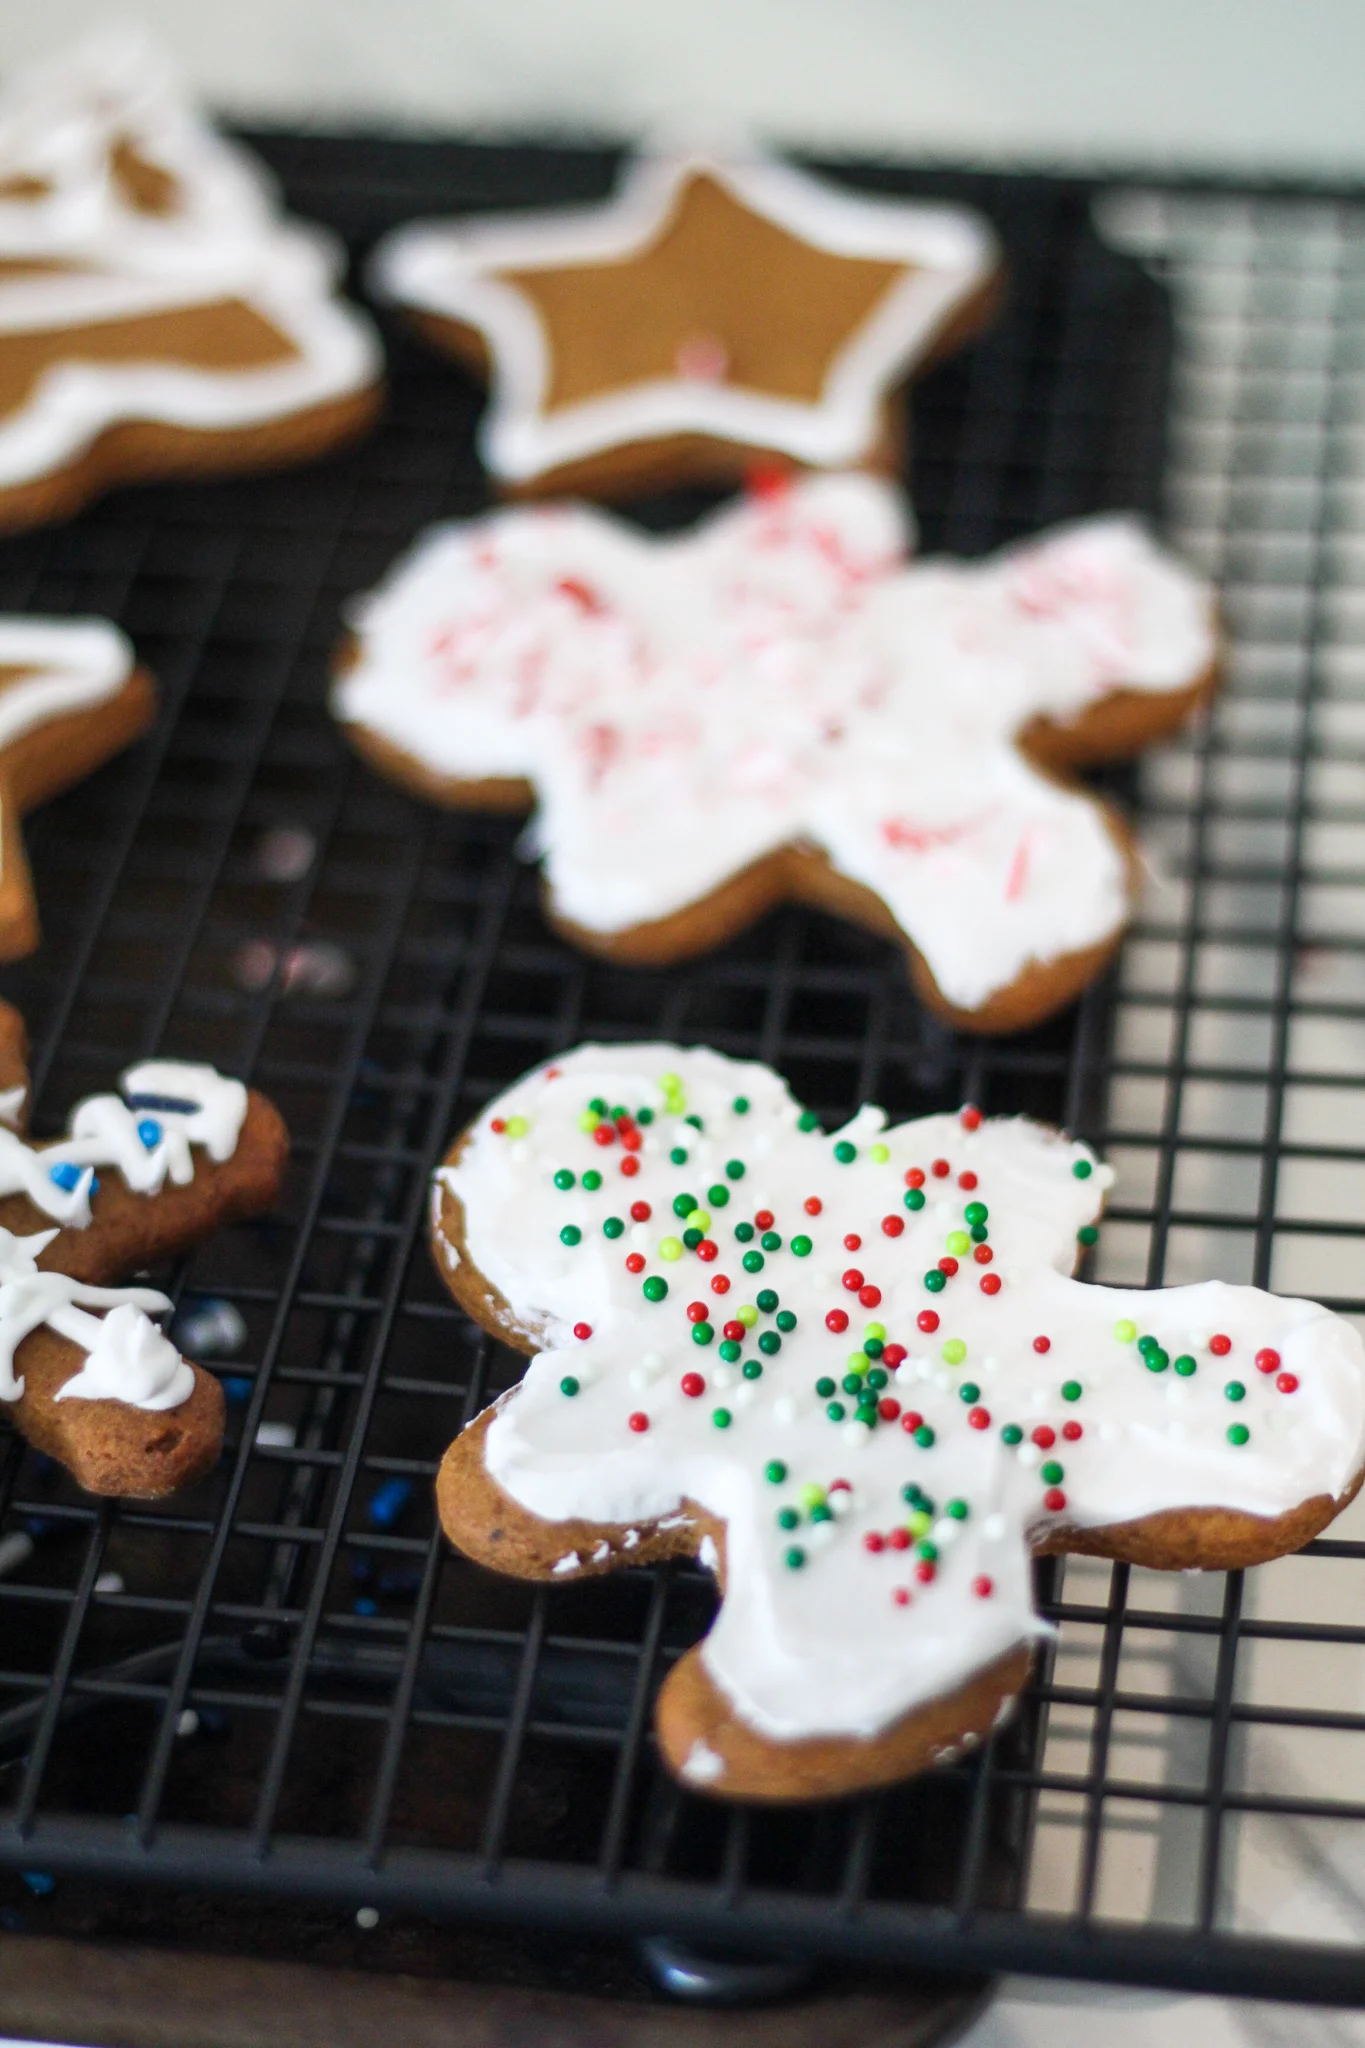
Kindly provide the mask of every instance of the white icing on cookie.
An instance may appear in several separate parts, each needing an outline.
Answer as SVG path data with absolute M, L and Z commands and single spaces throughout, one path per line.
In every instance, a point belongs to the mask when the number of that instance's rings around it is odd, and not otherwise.
M 979 292 L 999 262 L 996 241 L 981 216 L 947 204 L 862 197 L 769 158 L 726 159 L 694 154 L 644 156 L 627 166 L 615 197 L 605 204 L 543 213 L 522 212 L 406 226 L 379 244 L 369 279 L 377 296 L 476 327 L 487 341 L 493 366 L 492 400 L 479 429 L 480 454 L 494 476 L 518 482 L 622 444 L 693 432 L 786 454 L 821 467 L 857 462 L 876 442 L 884 393 L 925 357 L 954 314 Z M 679 349 L 678 376 L 634 384 L 572 403 L 553 403 L 553 342 L 532 299 L 501 272 L 615 264 L 645 253 L 663 237 L 688 183 L 701 176 L 723 187 L 739 205 L 818 250 L 905 266 L 832 357 L 818 402 L 810 402 L 727 381 L 724 333 Z
M 37 1148 L 11 1129 L 0 1129 L 0 1197 L 21 1193 L 65 1228 L 89 1226 L 96 1168 L 115 1167 L 133 1191 L 154 1196 L 169 1181 L 184 1186 L 194 1178 L 191 1146 L 202 1144 L 214 1161 L 222 1163 L 234 1153 L 249 1104 L 245 1085 L 206 1065 L 154 1059 L 131 1067 L 122 1078 L 123 1097 L 108 1095 L 89 1097 L 74 1106 L 69 1119 L 69 1138 Z
M 193 1393 L 194 1372 L 145 1314 L 171 1308 L 169 1298 L 155 1290 L 141 1287 L 107 1288 L 87 1285 L 60 1273 L 37 1270 L 36 1259 L 58 1234 L 55 1230 L 20 1238 L 0 1228 L 0 1399 L 11 1401 L 21 1398 L 25 1382 L 15 1373 L 15 1353 L 23 1338 L 44 1325 L 88 1353 L 83 1368 L 57 1391 L 55 1399 L 116 1399 L 154 1413 L 177 1407 Z M 94 1308 L 108 1311 L 103 1317 L 88 1312 Z
M 204 431 L 260 425 L 362 390 L 379 376 L 381 356 L 370 323 L 334 295 L 341 260 L 330 236 L 278 217 L 272 182 L 246 152 L 217 135 L 185 101 L 165 54 L 143 35 L 126 30 L 95 35 L 60 57 L 12 76 L 0 101 L 0 264 L 17 266 L 0 284 L 0 335 L 86 327 L 232 300 L 246 302 L 285 338 L 293 354 L 255 369 L 210 369 L 171 361 L 66 361 L 45 373 L 24 406 L 0 422 L 0 487 L 15 485 L 71 461 L 116 421 L 150 419 Z M 129 149 L 165 187 L 164 207 L 139 206 L 117 173 L 118 152 Z M 70 268 L 22 270 L 26 263 Z
M 0 615 L 0 669 L 23 671 L 0 690 L 0 751 L 43 725 L 77 712 L 92 710 L 116 697 L 132 673 L 135 655 L 126 637 L 108 622 L 95 619 L 58 620 Z M 0 1121 L 11 1121 L 0 1110 Z
M 727 508 L 682 537 L 657 541 L 585 506 L 518 509 L 431 531 L 373 595 L 352 607 L 359 657 L 336 681 L 333 709 L 446 778 L 526 777 L 541 799 L 533 829 L 559 913 L 594 934 L 620 933 L 698 903 L 741 869 L 792 842 L 820 846 L 840 873 L 874 891 L 924 956 L 944 997 L 977 1009 L 1029 966 L 1112 938 L 1128 912 L 1126 854 L 1095 800 L 1034 770 L 1015 743 L 1033 718 L 1072 719 L 1117 688 L 1157 694 L 1188 688 L 1214 659 L 1210 591 L 1124 517 L 1090 520 L 972 566 L 932 560 L 907 566 L 902 503 L 890 485 L 852 474 L 817 478 Z
M 530 1074 L 494 1103 L 439 1179 L 462 1203 L 468 1258 L 547 1345 L 486 1432 L 486 1468 L 513 1499 L 545 1520 L 668 1521 L 688 1499 L 726 1521 L 727 1596 L 703 1650 L 707 1670 L 743 1720 L 771 1737 L 875 1733 L 915 1706 L 951 1690 L 1041 1628 L 1032 1605 L 1028 1538 L 1053 1526 L 1097 1527 L 1198 1505 L 1275 1518 L 1318 1494 L 1340 1498 L 1365 1463 L 1365 1345 L 1351 1325 L 1317 1305 L 1216 1282 L 1152 1292 L 1086 1286 L 1068 1277 L 1113 1176 L 1084 1146 L 1022 1119 L 979 1123 L 972 1110 L 891 1127 L 870 1107 L 834 1136 L 800 1128 L 800 1111 L 771 1069 L 666 1045 L 588 1046 Z M 631 1204 L 648 1203 L 649 1251 L 630 1250 Z M 630 1377 L 647 1353 L 661 1363 L 642 1391 Z M 770 1194 L 771 1223 L 756 1221 L 751 1188 Z M 695 1342 L 689 1304 L 699 1305 L 711 1341 Z M 693 1225 L 673 1205 L 684 1193 L 701 1208 Z

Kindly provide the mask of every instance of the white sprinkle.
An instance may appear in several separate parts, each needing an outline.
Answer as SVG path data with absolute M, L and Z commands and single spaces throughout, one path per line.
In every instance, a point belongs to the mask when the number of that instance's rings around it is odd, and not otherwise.
M 115 1570 L 100 1574 L 97 1578 L 94 1587 L 96 1594 L 120 1595 L 125 1589 L 125 1581 L 122 1575 Z
M 609 1540 L 603 1539 L 593 1552 L 590 1561 L 598 1564 L 603 1563 L 611 1556 L 611 1546 Z
M 982 1374 L 987 1375 L 995 1373 L 999 1368 L 999 1360 L 994 1354 L 984 1356 L 981 1361 L 979 1369 Z
M 736 1390 L 733 1397 L 733 1406 L 738 1409 L 746 1409 L 752 1406 L 759 1395 L 760 1389 L 754 1382 L 745 1381 Z
M 645 1250 L 649 1247 L 651 1234 L 647 1225 L 638 1222 L 630 1229 L 630 1240 L 635 1249 Z
M 641 1364 L 652 1375 L 656 1375 L 663 1369 L 664 1361 L 662 1354 L 656 1350 L 649 1350 L 642 1354 Z
M 637 1391 L 645 1390 L 651 1383 L 653 1376 L 643 1365 L 638 1365 L 630 1369 L 628 1376 L 630 1386 Z
M 379 1915 L 378 1910 L 371 1906 L 365 1906 L 358 1909 L 355 1916 L 357 1926 L 366 1931 L 372 1930 L 378 1925 Z
M 932 1213 L 936 1221 L 945 1222 L 953 1220 L 954 1216 L 954 1210 L 952 1204 L 946 1200 L 940 1199 L 933 1204 Z
M 1023 1443 L 1018 1448 L 1016 1454 L 1019 1464 L 1031 1468 L 1036 1466 L 1040 1463 L 1041 1453 L 1037 1446 L 1030 1443 Z
M 0 1576 L 5 1576 L 26 1562 L 33 1554 L 35 1546 L 33 1539 L 26 1531 L 13 1531 L 0 1538 Z
M 1037 1413 L 1047 1409 L 1050 1404 L 1050 1392 L 1045 1386 L 1035 1386 L 1029 1391 L 1029 1407 Z
M 552 1569 L 554 1575 L 560 1575 L 577 1571 L 580 1567 L 581 1561 L 577 1551 L 572 1551 L 556 1561 Z
M 854 1420 L 845 1422 L 842 1426 L 841 1433 L 844 1443 L 853 1449 L 862 1451 L 871 1440 L 872 1432 L 863 1424 Z
M 773 1419 L 782 1425 L 788 1425 L 795 1421 L 797 1412 L 795 1401 L 790 1396 L 784 1395 L 778 1397 L 773 1404 Z
M 510 1160 L 513 1165 L 521 1167 L 527 1163 L 531 1155 L 530 1149 L 524 1140 L 517 1140 L 508 1148 Z
M 705 1568 L 713 1572 L 718 1572 L 720 1563 L 719 1554 L 714 1540 L 708 1532 L 702 1537 L 697 1554 L 698 1562 Z
M 1007 1519 L 1002 1513 L 996 1512 L 985 1518 L 981 1526 L 982 1539 L 993 1542 L 1001 1540 L 1007 1533 Z
M 920 1358 L 915 1361 L 916 1376 L 921 1381 L 929 1381 L 935 1378 L 936 1370 L 932 1361 L 927 1358 Z
M 952 1517 L 944 1517 L 934 1524 L 932 1532 L 933 1539 L 940 1548 L 949 1548 L 958 1541 L 961 1534 L 961 1525 Z
M 200 1724 L 199 1716 L 194 1709 L 184 1709 L 178 1716 L 176 1726 L 176 1734 L 180 1737 L 188 1737 L 193 1735 L 198 1731 Z
M 723 1361 L 716 1364 L 712 1370 L 711 1377 L 712 1385 L 718 1390 L 727 1390 L 735 1384 L 737 1376 L 735 1369 Z
M 698 1783 L 712 1783 L 724 1775 L 726 1767 L 723 1758 L 713 1750 L 699 1737 L 694 1742 L 682 1764 L 682 1773 L 685 1778 Z
M 630 1528 L 622 1539 L 622 1549 L 632 1550 L 639 1545 L 640 1533 L 636 1528 Z
M 255 1443 L 259 1447 L 288 1449 L 294 1446 L 296 1439 L 296 1430 L 294 1425 L 278 1421 L 267 1421 L 260 1424 L 256 1432 Z
M 811 1549 L 824 1549 L 833 1541 L 837 1532 L 833 1519 L 812 1524 L 806 1536 L 807 1547 Z

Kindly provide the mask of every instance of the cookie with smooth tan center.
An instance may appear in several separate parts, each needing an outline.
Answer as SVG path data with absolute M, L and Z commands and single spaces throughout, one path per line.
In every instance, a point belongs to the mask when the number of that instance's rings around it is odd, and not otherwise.
M 503 1573 L 556 1583 L 677 1556 L 695 1556 L 717 1576 L 723 1598 L 711 1631 L 666 1674 L 655 1713 L 666 1763 L 692 1789 L 756 1801 L 835 1795 L 891 1782 L 973 1745 L 1007 1712 L 1025 1679 L 1041 1624 L 1033 1603 L 1031 1557 L 1070 1550 L 1162 1568 L 1240 1568 L 1293 1551 L 1328 1524 L 1358 1489 L 1365 1464 L 1365 1346 L 1353 1326 L 1320 1306 L 1218 1281 L 1147 1292 L 1082 1284 L 1070 1276 L 1096 1229 L 1113 1175 L 1086 1146 L 1025 1119 L 985 1119 L 973 1108 L 892 1126 L 873 1108 L 827 1135 L 767 1067 L 664 1044 L 583 1047 L 533 1071 L 493 1102 L 455 1144 L 433 1182 L 431 1228 L 435 1264 L 457 1300 L 484 1327 L 532 1356 L 523 1379 L 454 1441 L 437 1479 L 441 1522 L 463 1553 Z
M 458 807 L 537 808 L 530 837 L 542 857 L 550 917 L 578 945 L 628 965 L 670 963 L 718 945 L 781 899 L 805 900 L 902 942 L 923 997 L 950 1021 L 981 1032 L 1022 1029 L 1070 1001 L 1108 960 L 1128 916 L 1134 857 L 1123 821 L 1069 778 L 1076 765 L 1126 756 L 1176 728 L 1214 684 L 1217 633 L 1210 589 L 1122 516 L 1083 521 L 976 563 L 908 559 L 907 512 L 891 485 L 857 472 L 765 488 L 679 535 L 655 539 L 585 505 L 516 508 L 431 530 L 373 594 L 352 607 L 332 704 L 356 747 L 415 792 Z
M 726 159 L 698 153 L 641 157 L 628 165 L 611 200 L 595 206 L 408 225 L 381 242 L 370 271 L 375 292 L 408 311 L 431 339 L 488 378 L 491 401 L 480 431 L 480 452 L 496 483 L 513 493 L 609 495 L 689 479 L 735 479 L 764 457 L 815 466 L 897 465 L 899 422 L 894 397 L 907 378 L 975 330 L 993 304 L 1000 260 L 993 235 L 981 217 L 952 205 L 864 197 L 767 158 Z
M 136 665 L 131 645 L 119 631 L 104 621 L 0 617 L 0 959 L 13 959 L 33 951 L 39 942 L 39 920 L 21 829 L 23 813 L 87 775 L 142 732 L 155 713 L 155 692 L 148 673 Z
M 128 1272 L 194 1245 L 219 1227 L 266 1211 L 276 1198 L 287 1158 L 288 1134 L 267 1098 L 205 1065 L 166 1059 L 142 1061 L 123 1074 L 120 1093 L 86 1098 L 72 1110 L 66 1138 L 36 1143 L 25 1137 L 28 1096 L 24 1029 L 16 1011 L 0 1003 L 0 1396 L 14 1424 L 35 1447 L 63 1463 L 82 1486 L 97 1494 L 159 1499 L 196 1478 L 216 1462 L 224 1433 L 224 1397 L 215 1377 L 183 1358 L 152 1319 L 173 1304 L 152 1287 L 116 1285 Z
M 248 154 L 214 133 L 184 98 L 163 53 L 140 33 L 116 30 L 13 77 L 0 100 L 0 530 L 65 516 L 98 490 L 123 481 L 268 466 L 311 457 L 363 427 L 376 412 L 381 359 L 370 324 L 336 295 L 339 259 L 328 238 L 281 218 L 270 182 Z

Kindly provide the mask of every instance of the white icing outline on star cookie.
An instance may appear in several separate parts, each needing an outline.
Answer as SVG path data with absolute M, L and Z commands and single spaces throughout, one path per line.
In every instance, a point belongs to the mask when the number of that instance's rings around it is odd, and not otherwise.
M 878 436 L 885 393 L 924 359 L 955 313 L 982 291 L 1000 261 L 997 241 L 980 215 L 940 202 L 912 202 L 856 195 L 774 159 L 689 153 L 644 155 L 626 164 L 613 198 L 597 205 L 537 213 L 512 213 L 404 226 L 380 242 L 369 279 L 377 297 L 476 327 L 487 340 L 493 363 L 491 402 L 479 429 L 479 450 L 492 475 L 515 484 L 624 444 L 692 433 L 780 452 L 807 464 L 828 467 L 857 462 L 868 454 Z M 648 249 L 663 234 L 685 183 L 700 175 L 716 182 L 743 206 L 822 251 L 909 265 L 833 358 L 819 404 L 801 403 L 698 378 L 661 380 L 547 411 L 551 346 L 537 311 L 523 293 L 494 274 L 505 269 L 558 268 L 625 260 Z
M 539 1333 L 524 1379 L 479 1420 L 485 1472 L 511 1501 L 542 1521 L 555 1576 L 571 1576 L 592 1561 L 583 1548 L 555 1547 L 554 1523 L 659 1529 L 687 1503 L 725 1525 L 725 1598 L 700 1658 L 737 1720 L 776 1744 L 832 1735 L 866 1740 L 970 1680 L 1040 1632 L 1028 1564 L 1036 1546 L 1085 1547 L 1088 1533 L 1140 1531 L 1162 1514 L 1225 1509 L 1273 1538 L 1280 1518 L 1317 1503 L 1320 1528 L 1354 1490 L 1365 1461 L 1365 1344 L 1351 1324 L 1317 1305 L 1217 1282 L 1150 1291 L 1092 1286 L 1069 1277 L 1114 1176 L 1087 1147 L 1025 1120 L 941 1114 L 893 1127 L 867 1107 L 840 1132 L 802 1131 L 798 1107 L 771 1068 L 658 1044 L 582 1047 L 523 1078 L 488 1107 L 436 1173 L 433 1232 L 439 1245 L 449 1197 L 464 1241 L 457 1296 L 493 1330 Z M 681 1189 L 707 1207 L 675 1216 Z

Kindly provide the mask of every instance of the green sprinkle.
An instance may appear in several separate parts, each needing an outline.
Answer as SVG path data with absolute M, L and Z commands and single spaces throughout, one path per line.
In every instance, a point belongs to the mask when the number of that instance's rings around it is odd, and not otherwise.
M 913 1212 L 917 1212 L 925 1206 L 926 1197 L 921 1189 L 911 1188 L 906 1191 L 903 1197 L 904 1207 Z
M 971 1226 L 970 1237 L 973 1244 L 980 1244 L 988 1241 L 989 1233 L 985 1225 L 978 1225 Z
M 703 1241 L 704 1235 L 703 1231 L 694 1227 L 684 1231 L 682 1240 L 686 1249 L 695 1251 L 699 1244 Z
M 776 1322 L 778 1329 L 787 1334 L 797 1326 L 797 1317 L 795 1313 L 787 1308 L 779 1311 L 776 1317 Z
M 701 1117 L 695 1114 L 690 1114 L 683 1119 L 688 1125 L 699 1131 L 703 1130 L 703 1123 Z
M 572 1171 L 563 1168 L 556 1171 L 553 1177 L 555 1186 L 562 1191 L 567 1191 L 575 1185 L 575 1176 Z
M 713 1340 L 715 1332 L 713 1326 L 704 1320 L 691 1326 L 692 1341 L 699 1345 L 709 1345 Z
M 641 1126 L 650 1126 L 654 1119 L 654 1110 L 646 1105 L 637 1109 L 636 1120 Z
M 869 1365 L 868 1355 L 862 1350 L 858 1349 L 849 1354 L 846 1361 L 847 1368 L 850 1372 L 860 1376 L 865 1374 Z
M 973 1404 L 980 1399 L 980 1388 L 973 1382 L 963 1382 L 958 1389 L 960 1399 L 967 1404 Z
M 744 1253 L 741 1263 L 745 1271 L 753 1274 L 762 1270 L 765 1262 L 762 1252 L 752 1249 Z
M 872 1366 L 867 1373 L 867 1382 L 869 1386 L 879 1391 L 885 1388 L 888 1383 L 888 1373 L 880 1367 Z
M 602 1175 L 595 1169 L 587 1169 L 582 1176 L 582 1187 L 589 1192 L 595 1192 L 602 1186 Z
M 719 1355 L 726 1363 L 737 1363 L 741 1356 L 741 1344 L 737 1341 L 728 1339 L 721 1342 L 719 1349 Z
M 1075 1380 L 1068 1380 L 1062 1384 L 1060 1391 L 1063 1399 L 1068 1402 L 1075 1402 L 1082 1397 L 1083 1389 L 1082 1384 Z
M 919 1538 L 925 1537 L 932 1526 L 933 1516 L 930 1508 L 925 1504 L 921 1495 L 921 1503 L 907 1519 L 907 1525 L 910 1535 Z
M 565 1396 L 572 1397 L 578 1394 L 580 1390 L 580 1381 L 572 1375 L 567 1375 L 560 1380 L 560 1390 Z
M 728 1179 L 732 1181 L 737 1181 L 743 1178 L 746 1170 L 744 1163 L 736 1158 L 726 1162 L 724 1170 Z
M 758 1320 L 758 1309 L 751 1304 L 746 1304 L 739 1307 L 735 1312 L 735 1318 L 747 1328 L 751 1328 Z
M 581 1242 L 582 1234 L 581 1230 L 578 1226 L 570 1224 L 563 1227 L 559 1234 L 562 1243 L 569 1247 L 577 1246 Z
M 611 1121 L 616 1122 L 627 1117 L 628 1111 L 624 1105 L 617 1105 L 612 1107 L 609 1113 Z
M 1023 1440 L 1023 1430 L 1018 1424 L 1010 1423 L 1003 1426 L 1000 1433 L 1003 1442 L 1012 1447 L 1017 1445 Z
M 1193 1376 L 1197 1369 L 1196 1359 L 1188 1354 L 1182 1354 L 1173 1361 L 1174 1371 L 1182 1377 Z
M 1092 1172 L 1092 1165 L 1088 1160 L 1080 1159 L 1075 1162 L 1072 1169 L 1074 1177 L 1080 1180 L 1088 1179 Z
M 931 1448 L 936 1440 L 934 1430 L 929 1425 L 923 1424 L 914 1433 L 914 1440 L 923 1448 Z
M 843 1164 L 851 1163 L 856 1157 L 856 1147 L 850 1140 L 839 1140 L 833 1148 L 833 1155 L 836 1161 Z
M 784 1552 L 784 1563 L 790 1569 L 796 1570 L 804 1566 L 806 1559 L 804 1550 L 794 1544 Z
M 707 1189 L 707 1199 L 713 1208 L 722 1209 L 728 1205 L 730 1194 L 728 1188 L 722 1183 L 718 1183 Z
M 967 1502 L 960 1498 L 949 1499 L 946 1505 L 945 1511 L 949 1517 L 959 1521 L 966 1520 L 969 1515 L 969 1507 Z
M 781 1348 L 781 1338 L 776 1331 L 764 1331 L 758 1340 L 758 1348 L 766 1355 L 771 1356 L 776 1354 Z
M 624 1233 L 625 1225 L 622 1218 L 615 1216 L 610 1216 L 603 1220 L 602 1228 L 604 1236 L 611 1240 L 617 1239 Z
M 883 1343 L 887 1335 L 886 1326 L 878 1321 L 873 1321 L 866 1324 L 864 1333 L 865 1343 L 875 1342 Z
M 740 1095 L 733 1099 L 732 1106 L 734 1113 L 741 1115 L 747 1114 L 750 1108 L 750 1103 L 747 1097 Z
M 709 1212 L 699 1207 L 695 1207 L 688 1213 L 686 1220 L 689 1226 L 695 1228 L 703 1235 L 710 1230 L 712 1220 Z
M 1239 1402 L 1245 1398 L 1246 1388 L 1240 1381 L 1232 1380 L 1226 1384 L 1224 1390 L 1226 1398 L 1234 1402 Z
M 642 1292 L 646 1300 L 655 1303 L 662 1301 L 668 1293 L 668 1282 L 661 1276 L 653 1275 L 646 1278 L 642 1286 Z
M 781 1235 L 772 1230 L 763 1232 L 760 1242 L 764 1250 L 770 1253 L 774 1253 L 780 1250 L 782 1246 L 782 1240 Z
M 846 1411 L 844 1404 L 837 1400 L 832 1400 L 828 1403 L 825 1411 L 829 1420 L 836 1423 L 841 1422 L 845 1419 Z
M 793 1237 L 790 1243 L 790 1249 L 795 1256 L 804 1258 L 809 1255 L 812 1249 L 812 1240 L 807 1236 L 803 1234 Z
M 987 1207 L 979 1201 L 972 1201 L 967 1204 L 964 1211 L 964 1217 L 969 1226 L 983 1225 L 987 1222 L 989 1213 Z
M 1246 1426 L 1240 1423 L 1235 1423 L 1227 1428 L 1226 1434 L 1228 1440 L 1232 1445 L 1240 1447 L 1249 1441 L 1250 1431 Z
M 528 1133 L 530 1127 L 528 1119 L 522 1115 L 518 1114 L 508 1118 L 506 1122 L 506 1135 L 510 1138 L 515 1139 L 523 1137 Z
M 661 1258 L 669 1262 L 675 1262 L 682 1257 L 684 1247 L 680 1239 L 672 1236 L 666 1236 L 660 1241 L 658 1249 Z
M 1165 1370 L 1170 1361 L 1168 1353 L 1159 1346 L 1155 1346 L 1143 1352 L 1144 1361 L 1149 1371 L 1158 1372 Z
M 669 1155 L 670 1161 L 674 1166 L 680 1166 L 687 1163 L 689 1155 L 685 1147 L 677 1146 L 671 1148 Z
M 951 1365 L 961 1364 L 967 1357 L 967 1347 L 963 1339 L 951 1338 L 944 1342 L 941 1348 L 941 1355 L 944 1363 Z
M 788 1469 L 786 1464 L 779 1460 L 770 1460 L 765 1467 L 765 1477 L 771 1484 L 780 1484 L 786 1480 Z
M 733 1419 L 731 1411 L 723 1407 L 718 1407 L 712 1411 L 712 1424 L 721 1430 L 729 1427 Z
M 756 1305 L 763 1314 L 771 1314 L 778 1308 L 779 1297 L 775 1289 L 766 1288 L 759 1291 L 756 1297 Z
M 596 1097 L 590 1100 L 587 1113 L 594 1115 L 599 1120 L 607 1116 L 608 1112 L 608 1105 L 604 1098 Z
M 811 1132 L 819 1129 L 819 1120 L 814 1112 L 808 1109 L 802 1112 L 798 1120 L 798 1129 L 803 1132 Z
M 690 1193 L 683 1192 L 673 1198 L 672 1207 L 673 1213 L 681 1220 L 689 1216 L 697 1207 L 695 1199 Z
M 1137 1327 L 1131 1320 L 1123 1319 L 1116 1322 L 1113 1328 L 1114 1337 L 1121 1343 L 1129 1343 L 1134 1341 L 1137 1335 Z
M 870 1359 L 876 1359 L 881 1357 L 885 1347 L 882 1339 L 871 1336 L 865 1336 L 863 1347 Z
M 755 1234 L 754 1226 L 747 1222 L 741 1222 L 735 1226 L 735 1236 L 738 1242 L 743 1244 L 748 1243 L 752 1240 Z
M 924 1284 L 927 1290 L 933 1293 L 941 1292 L 947 1285 L 946 1277 L 940 1270 L 932 1269 L 924 1275 Z
M 946 1239 L 946 1251 L 957 1258 L 965 1257 L 969 1253 L 971 1246 L 971 1239 L 967 1232 L 960 1231 L 954 1231 L 949 1233 Z
M 799 1526 L 800 1516 L 797 1510 L 788 1506 L 778 1511 L 776 1519 L 779 1527 L 786 1531 L 790 1531 Z
M 1091 1247 L 1098 1242 L 1099 1230 L 1091 1224 L 1080 1228 L 1077 1233 L 1078 1242 L 1085 1247 Z
M 743 1364 L 742 1369 L 743 1376 L 748 1380 L 756 1380 L 762 1377 L 763 1367 L 757 1359 L 749 1359 Z
M 826 1499 L 826 1490 L 821 1486 L 813 1482 L 806 1482 L 799 1488 L 797 1497 L 801 1507 L 807 1512 L 824 1503 Z
M 848 1371 L 841 1382 L 843 1392 L 852 1395 L 861 1396 L 863 1389 L 863 1382 L 861 1376 L 855 1371 Z
M 1049 1460 L 1040 1467 L 1040 1476 L 1045 1483 L 1051 1486 L 1060 1484 L 1064 1477 L 1064 1469 L 1060 1463 L 1054 1460 Z
M 939 1553 L 937 1548 L 931 1541 L 923 1540 L 917 1544 L 917 1554 L 926 1562 L 933 1563 L 938 1561 Z
M 822 1376 L 815 1384 L 815 1390 L 820 1399 L 827 1399 L 835 1394 L 837 1390 L 837 1385 L 834 1379 L 828 1376 Z
M 889 1148 L 883 1143 L 875 1143 L 869 1147 L 868 1158 L 874 1163 L 881 1164 L 888 1163 L 890 1156 Z

